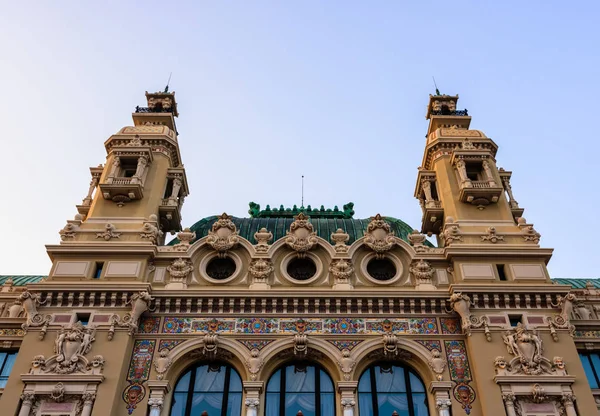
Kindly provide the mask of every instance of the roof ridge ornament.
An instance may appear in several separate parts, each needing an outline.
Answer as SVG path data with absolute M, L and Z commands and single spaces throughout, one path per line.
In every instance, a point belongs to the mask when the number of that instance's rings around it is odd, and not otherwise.
M 386 222 L 382 216 L 378 213 L 375 217 L 370 217 L 371 221 L 368 226 L 365 235 L 365 244 L 376 253 L 376 258 L 381 259 L 384 257 L 384 253 L 390 250 L 394 246 L 395 242 L 394 232 L 391 229 L 390 224 Z
M 314 218 L 329 218 L 352 219 L 355 212 L 353 209 L 355 203 L 351 202 L 344 204 L 341 211 L 336 204 L 333 209 L 329 208 L 326 209 L 323 204 L 318 208 L 312 208 L 310 204 L 307 207 L 294 205 L 292 208 L 286 208 L 282 205 L 278 208 L 272 208 L 267 204 L 264 210 L 260 210 L 260 204 L 250 201 L 248 213 L 251 218 L 289 218 L 297 216 L 299 213 L 303 213 Z
M 296 216 L 294 218 L 294 222 L 290 225 L 290 229 L 287 233 L 285 241 L 287 245 L 297 252 L 299 258 L 305 257 L 307 251 L 313 248 L 317 243 L 317 235 L 312 225 L 309 221 L 309 217 L 305 213 L 301 212 Z
M 212 228 L 209 232 L 207 239 L 207 243 L 215 250 L 219 253 L 219 257 L 224 258 L 226 255 L 227 251 L 235 247 L 239 242 L 239 234 L 235 225 L 231 219 L 232 217 L 225 213 L 224 212 L 212 226 Z

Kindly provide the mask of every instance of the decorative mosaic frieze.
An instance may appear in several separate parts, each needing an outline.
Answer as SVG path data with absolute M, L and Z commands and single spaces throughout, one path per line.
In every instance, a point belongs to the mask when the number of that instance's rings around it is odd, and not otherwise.
M 441 352 L 442 351 L 441 342 L 438 340 L 416 340 L 416 342 L 424 346 L 430 351 L 434 350 L 435 349 Z
M 274 341 L 275 340 L 256 339 L 258 340 L 238 340 L 241 344 L 245 346 L 247 349 L 251 351 L 255 349 L 260 351 L 261 350 Z
M 346 350 L 350 351 L 363 341 L 361 340 L 327 340 L 328 342 L 337 347 L 340 351 Z
M 456 318 L 450 318 L 442 317 L 440 319 L 440 323 L 442 334 L 461 334 L 462 332 L 460 324 L 460 320 Z
M 323 322 L 316 320 L 303 320 L 304 327 L 304 332 L 322 332 L 323 328 Z M 279 322 L 279 328 L 280 332 L 297 332 L 297 320 L 283 320 Z
M 222 333 L 267 334 L 276 333 L 298 332 L 297 325 L 298 320 L 267 318 L 246 318 L 215 320 L 211 319 L 199 319 L 180 317 L 165 317 L 162 329 L 162 333 L 176 334 L 181 333 L 209 332 L 209 324 L 217 325 L 217 332 Z M 305 327 L 304 332 L 338 334 L 352 334 L 385 333 L 384 319 L 325 318 L 327 319 L 303 319 Z M 387 324 L 391 326 L 393 332 L 399 334 L 439 334 L 436 318 L 406 318 L 400 319 L 387 320 Z
M 439 334 L 436 321 L 436 318 L 410 318 L 406 319 L 389 320 L 387 324 L 391 325 L 392 332 L 396 333 L 419 334 Z M 386 332 L 383 327 L 384 320 L 367 320 L 366 325 L 366 332 L 379 332 L 381 333 Z
M 0 329 L 0 336 L 23 336 L 25 335 L 25 331 L 23 329 L 19 328 L 8 328 L 4 329 Z
M 148 380 L 154 351 L 156 343 L 156 340 L 137 340 L 134 345 L 133 351 L 127 375 L 127 380 L 129 384 L 124 390 L 122 395 L 123 399 L 127 405 L 126 407 L 129 415 L 131 415 L 138 405 L 143 399 L 146 394 L 145 387 L 141 384 L 145 381 Z
M 444 341 L 450 374 L 451 381 L 460 382 L 471 381 L 472 379 L 464 341 L 453 340 L 451 341 Z
M 585 331 L 575 331 L 574 333 L 574 337 L 587 338 L 600 338 L 600 331 L 598 330 L 589 330 Z
M 160 317 L 145 317 L 140 320 L 139 329 L 139 333 L 144 334 L 152 334 L 159 333 L 160 325 Z
M 182 339 L 178 340 L 162 339 L 164 340 L 160 340 L 159 344 L 158 351 L 163 351 L 161 350 L 166 349 L 170 351 L 172 349 L 181 343 L 186 341 Z

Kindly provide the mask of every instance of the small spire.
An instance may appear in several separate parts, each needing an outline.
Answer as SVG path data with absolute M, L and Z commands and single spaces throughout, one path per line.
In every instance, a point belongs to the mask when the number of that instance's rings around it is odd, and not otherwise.
M 434 84 L 437 97 L 438 96 L 442 95 L 441 94 L 438 88 L 434 77 L 432 75 L 432 77 Z
M 164 93 L 168 93 L 170 81 L 172 74 L 172 72 L 171 72 L 168 79 L 164 92 Z

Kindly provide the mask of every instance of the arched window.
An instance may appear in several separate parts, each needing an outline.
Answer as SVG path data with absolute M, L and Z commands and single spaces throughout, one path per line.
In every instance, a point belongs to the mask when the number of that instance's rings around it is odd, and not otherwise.
M 170 416 L 199 416 L 205 414 L 211 416 L 241 416 L 242 398 L 242 381 L 237 371 L 227 364 L 216 364 L 200 364 L 189 369 L 181 376 L 174 389 Z
M 333 382 L 328 374 L 318 366 L 307 364 L 295 363 L 279 368 L 271 377 L 267 385 L 266 398 L 266 416 L 296 416 L 300 410 L 304 416 L 335 416 L 335 398 Z
M 429 414 L 425 388 L 423 383 L 413 370 L 403 366 L 387 364 L 380 364 L 369 367 L 361 376 L 358 387 L 359 403 L 359 416 L 391 416 L 394 411 L 403 416 L 428 416 Z

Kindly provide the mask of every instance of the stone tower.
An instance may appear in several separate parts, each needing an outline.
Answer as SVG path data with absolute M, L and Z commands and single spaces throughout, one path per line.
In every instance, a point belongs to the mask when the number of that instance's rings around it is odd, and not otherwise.
M 60 232 L 62 243 L 57 247 L 48 247 L 48 251 L 54 262 L 52 275 L 58 278 L 62 276 L 90 278 L 93 274 L 97 278 L 106 276 L 139 278 L 144 271 L 144 260 L 151 246 L 164 244 L 166 231 L 173 233 L 181 230 L 181 209 L 188 192 L 187 180 L 179 149 L 175 119 L 178 115 L 174 92 L 146 93 L 147 107 L 137 106 L 132 116 L 134 125 L 124 127 L 104 142 L 107 155 L 105 164 L 90 168 L 92 177 L 88 193 L 77 208 L 78 214 Z M 106 258 L 107 250 L 114 256 L 119 256 L 119 247 L 138 247 L 140 253 L 145 253 L 135 267 L 116 261 L 111 262 Z M 91 263 L 60 262 L 64 255 L 70 256 L 73 250 L 81 254 L 87 252 L 98 257 L 98 261 Z
M 486 281 L 503 280 L 526 281 L 550 281 L 545 266 L 551 255 L 552 250 L 539 248 L 540 234 L 522 216 L 524 211 L 515 200 L 510 183 L 511 172 L 498 167 L 496 162 L 497 144 L 481 131 L 469 129 L 471 118 L 466 110 L 456 110 L 458 96 L 438 95 L 430 96 L 426 117 L 429 121 L 425 151 L 417 179 L 415 196 L 419 201 L 423 212 L 421 232 L 437 236 L 439 247 L 455 248 L 454 265 L 455 279 L 467 281 L 471 280 Z M 465 259 L 473 257 L 471 252 L 465 256 L 467 248 L 480 250 L 482 258 L 474 262 L 465 263 Z

